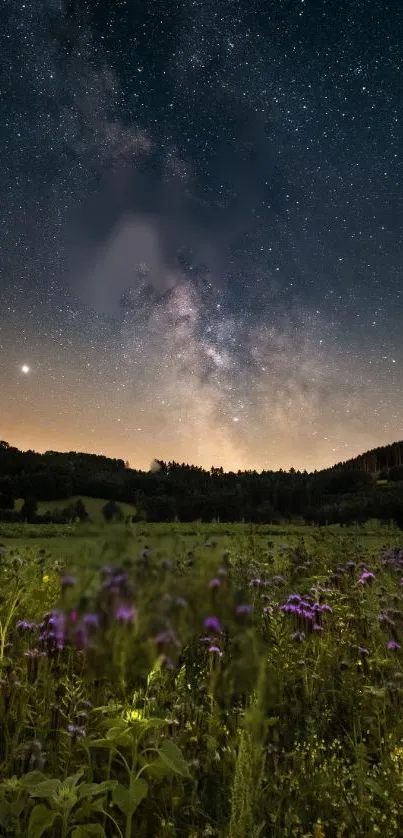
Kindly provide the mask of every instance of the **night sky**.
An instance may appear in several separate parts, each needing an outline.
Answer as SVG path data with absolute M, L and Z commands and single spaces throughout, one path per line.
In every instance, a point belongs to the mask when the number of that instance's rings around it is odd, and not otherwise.
M 128 460 L 133 467 L 148 468 L 153 458 L 235 469 L 322 468 L 376 446 L 403 439 L 403 279 L 402 256 L 403 194 L 403 5 L 347 0 L 61 0 L 3 0 L 0 35 L 1 151 L 0 182 L 0 437 L 21 448 L 92 451 Z

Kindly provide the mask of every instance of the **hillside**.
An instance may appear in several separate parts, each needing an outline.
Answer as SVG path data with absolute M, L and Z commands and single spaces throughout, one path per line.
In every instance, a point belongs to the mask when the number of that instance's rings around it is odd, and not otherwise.
M 33 522 L 43 521 L 46 510 L 50 512 L 46 519 L 59 523 L 70 519 L 59 512 L 81 499 L 91 517 L 99 521 L 101 508 L 107 500 L 119 505 L 116 514 L 149 521 L 206 521 L 272 523 L 297 519 L 320 524 L 362 522 L 372 518 L 403 523 L 403 442 L 378 449 L 320 472 L 250 471 L 225 473 L 222 468 L 203 469 L 182 463 L 155 461 L 155 467 L 147 472 L 135 470 L 122 460 L 78 452 L 60 453 L 51 451 L 41 454 L 31 451 L 23 452 L 3 442 L 0 446 L 0 520 L 7 521 L 29 520 Z
M 376 448 L 362 454 L 354 458 L 334 466 L 335 469 L 352 470 L 358 469 L 366 472 L 372 475 L 384 475 L 386 478 L 392 470 L 392 478 L 394 469 L 400 469 L 400 479 L 403 479 L 403 441 L 398 441 L 386 446 Z

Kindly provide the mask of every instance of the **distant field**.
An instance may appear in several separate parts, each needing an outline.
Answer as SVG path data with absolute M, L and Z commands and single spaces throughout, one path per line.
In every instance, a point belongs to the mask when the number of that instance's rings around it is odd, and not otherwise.
M 38 510 L 39 514 L 45 514 L 47 510 L 52 511 L 56 509 L 62 509 L 72 505 L 80 499 L 82 500 L 92 521 L 97 524 L 103 523 L 102 509 L 106 502 L 105 499 L 96 498 L 85 496 L 80 496 L 76 495 L 65 499 L 54 501 L 38 501 Z M 126 503 L 118 503 L 119 506 L 125 516 L 132 516 L 136 511 L 134 506 Z M 21 509 L 23 503 L 23 499 L 18 499 L 15 505 L 17 509 Z
M 307 547 L 326 538 L 327 547 L 332 540 L 336 546 L 344 543 L 371 552 L 377 552 L 383 545 L 400 544 L 403 540 L 402 532 L 392 527 L 382 527 L 376 522 L 369 522 L 363 527 L 341 527 L 337 525 L 320 528 L 297 524 L 274 525 L 175 523 L 148 524 L 143 522 L 128 525 L 103 523 L 101 512 L 104 500 L 82 497 L 92 519 L 92 524 L 58 525 L 0 524 L 0 543 L 16 550 L 31 546 L 68 561 L 74 556 L 101 553 L 107 544 L 116 545 L 116 549 L 130 550 L 134 555 L 145 546 L 149 546 L 159 554 L 182 556 L 194 550 L 200 554 L 206 544 L 215 546 L 221 550 L 251 555 L 254 548 L 259 554 L 271 552 L 276 555 L 286 546 L 295 546 L 303 539 Z M 57 504 L 41 503 L 41 512 L 53 507 Z M 125 513 L 134 509 L 128 505 L 122 504 Z M 77 498 L 69 498 L 63 505 L 73 502 Z

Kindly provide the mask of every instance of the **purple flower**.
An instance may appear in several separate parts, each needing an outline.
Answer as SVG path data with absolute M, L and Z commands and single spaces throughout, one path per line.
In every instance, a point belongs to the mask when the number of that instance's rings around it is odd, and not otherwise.
M 265 584 L 264 583 L 263 580 L 262 580 L 259 578 L 255 578 L 251 580 L 249 584 L 250 587 L 258 587 Z
M 398 650 L 401 648 L 399 643 L 398 643 L 394 640 L 389 640 L 386 645 L 388 649 L 393 651 Z
M 32 630 L 37 627 L 35 623 L 25 620 L 19 620 L 16 625 L 16 628 L 23 631 L 28 631 Z
M 129 606 L 121 605 L 117 610 L 115 615 L 117 620 L 121 622 L 130 623 L 134 622 L 136 614 L 135 610 L 133 606 Z
M 208 650 L 208 652 L 212 654 L 216 654 L 217 656 L 222 657 L 223 655 L 223 653 L 218 646 L 214 645 L 211 645 Z
M 305 640 L 305 633 L 300 631 L 296 631 L 291 635 L 291 639 L 296 642 L 301 642 Z
M 318 624 L 313 624 L 313 630 L 317 632 L 319 632 L 323 631 L 323 627 Z
M 252 605 L 251 605 L 247 603 L 242 603 L 238 605 L 237 604 L 235 611 L 236 615 L 246 615 L 252 613 L 253 609 Z
M 385 613 L 382 613 L 378 615 L 378 620 L 380 624 L 385 625 L 394 626 L 395 624 L 393 620 Z
M 213 589 L 219 588 L 221 586 L 221 582 L 219 578 L 216 577 L 211 580 L 210 579 L 209 586 L 212 590 Z
M 99 617 L 97 614 L 93 613 L 89 613 L 84 615 L 82 621 L 86 626 L 95 628 L 98 627 L 99 623 Z
M 163 630 L 154 638 L 154 642 L 158 645 L 163 645 L 168 644 L 171 642 L 172 638 L 171 632 L 167 630 Z
M 73 587 L 76 583 L 76 579 L 72 576 L 68 575 L 66 575 L 62 577 L 61 581 L 61 585 L 62 589 L 65 589 L 69 587 Z
M 219 634 L 222 632 L 220 622 L 218 618 L 214 616 L 208 616 L 204 621 L 204 626 L 206 629 L 210 629 L 216 633 Z
M 88 643 L 88 635 L 87 631 L 86 626 L 82 625 L 78 625 L 74 632 L 73 642 L 76 648 L 81 651 L 87 647 Z
M 73 738 L 81 738 L 85 737 L 86 733 L 84 727 L 74 724 L 69 724 L 67 727 L 67 734 Z
M 372 582 L 373 579 L 375 579 L 375 574 L 369 571 L 365 570 L 362 574 L 358 581 L 359 584 L 364 584 Z
M 186 607 L 187 603 L 186 599 L 182 597 L 177 597 L 175 600 L 175 604 L 179 607 L 181 608 Z
M 292 594 L 288 597 L 287 602 L 290 603 L 299 603 L 301 600 L 301 596 L 298 594 Z

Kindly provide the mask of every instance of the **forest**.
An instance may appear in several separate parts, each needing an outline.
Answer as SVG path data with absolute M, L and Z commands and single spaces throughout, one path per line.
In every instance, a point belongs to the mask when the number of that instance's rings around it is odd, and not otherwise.
M 21 451 L 3 440 L 0 444 L 0 520 L 5 522 L 62 523 L 75 519 L 85 520 L 87 515 L 84 505 L 66 505 L 66 500 L 75 495 L 106 499 L 105 520 L 121 516 L 119 503 L 129 503 L 135 507 L 133 519 L 151 522 L 180 522 L 203 521 L 269 523 L 298 520 L 317 525 L 362 523 L 373 518 L 403 526 L 403 441 L 370 451 L 326 470 L 309 473 L 294 470 L 225 472 L 222 468 L 213 467 L 209 470 L 187 464 L 156 459 L 147 472 L 131 468 L 127 462 L 95 454 Z M 52 502 L 53 509 L 38 515 L 37 502 Z M 60 508 L 55 509 L 54 502 L 60 500 Z M 24 500 L 17 509 L 16 499 Z

